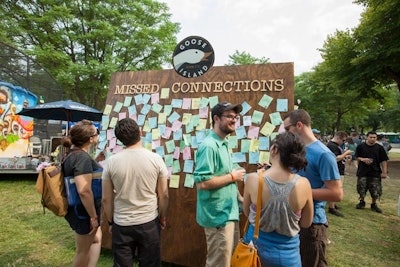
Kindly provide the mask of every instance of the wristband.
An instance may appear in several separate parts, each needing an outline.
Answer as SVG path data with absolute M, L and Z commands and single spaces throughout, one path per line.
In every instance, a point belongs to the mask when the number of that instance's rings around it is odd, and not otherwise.
M 98 221 L 98 217 L 92 217 L 94 218 L 90 218 L 90 222 L 92 223 L 93 222 Z
M 237 181 L 236 180 L 236 177 L 234 176 L 232 172 L 230 174 L 233 182 Z

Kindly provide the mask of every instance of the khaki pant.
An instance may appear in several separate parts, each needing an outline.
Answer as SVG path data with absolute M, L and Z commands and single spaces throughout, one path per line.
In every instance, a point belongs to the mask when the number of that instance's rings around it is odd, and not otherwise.
M 212 227 L 208 228 L 204 228 L 206 238 L 207 246 L 207 254 L 206 267 L 230 267 L 230 262 L 233 251 L 234 244 L 235 228 L 235 222 L 229 222 L 223 227 L 217 227 L 219 228 Z

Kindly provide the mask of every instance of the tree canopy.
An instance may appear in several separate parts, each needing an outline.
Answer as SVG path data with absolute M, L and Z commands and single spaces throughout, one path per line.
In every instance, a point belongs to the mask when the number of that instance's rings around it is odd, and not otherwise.
M 77 1 L 15 0 L 4 0 L 0 6 L 0 13 L 2 20 L 0 27 L 0 37 L 7 42 L 21 49 L 42 64 L 57 79 L 64 91 L 64 98 L 70 98 L 100 109 L 104 106 L 111 74 L 115 71 L 161 69 L 163 64 L 170 61 L 171 54 L 176 44 L 176 34 L 179 29 L 179 25 L 171 22 L 166 4 L 151 0 L 111 0 L 97 1 L 83 0 Z
M 229 61 L 227 65 L 239 65 L 258 64 L 265 64 L 270 63 L 269 60 L 269 58 L 261 57 L 263 58 L 258 58 L 253 56 L 249 53 L 244 51 L 240 52 L 237 50 L 235 50 L 234 54 L 229 56 Z
M 400 91 L 400 1 L 396 0 L 359 0 L 355 2 L 365 6 L 366 8 L 362 15 L 360 23 L 354 30 L 354 41 L 358 47 L 358 55 L 354 59 L 353 63 L 358 67 L 358 71 L 360 78 L 371 83 L 387 85 L 395 82 Z

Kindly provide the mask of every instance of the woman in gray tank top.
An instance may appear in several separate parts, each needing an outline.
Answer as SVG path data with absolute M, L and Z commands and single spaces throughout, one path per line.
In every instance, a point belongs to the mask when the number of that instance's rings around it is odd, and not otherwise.
M 313 202 L 310 183 L 306 178 L 297 175 L 292 172 L 293 169 L 299 170 L 305 168 L 307 164 L 305 157 L 305 147 L 299 136 L 290 132 L 286 132 L 278 135 L 270 148 L 270 159 L 271 167 L 263 173 L 262 205 L 261 210 L 259 239 L 252 242 L 257 246 L 259 255 L 263 266 L 301 266 L 299 246 L 299 235 L 300 227 L 308 227 L 311 225 L 313 216 Z M 253 173 L 248 176 L 245 186 L 243 208 L 244 214 L 249 217 L 250 225 L 244 237 L 245 242 L 250 242 L 253 236 L 258 187 L 258 173 Z

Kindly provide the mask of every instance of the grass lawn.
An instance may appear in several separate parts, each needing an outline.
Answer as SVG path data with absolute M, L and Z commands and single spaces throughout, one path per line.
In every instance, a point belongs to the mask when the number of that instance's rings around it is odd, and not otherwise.
M 1 231 L 0 238 L 0 266 L 19 266 L 23 267 L 36 266 L 48 267 L 59 266 L 71 266 L 74 250 L 74 234 L 64 219 L 55 216 L 48 210 L 44 216 L 40 203 L 40 195 L 36 192 L 34 179 L 11 179 L 0 177 L 0 227 Z M 383 210 L 383 214 L 379 214 L 370 210 L 370 196 L 366 197 L 367 207 L 361 211 L 354 208 L 358 201 L 358 196 L 356 192 L 356 178 L 353 170 L 349 169 L 350 174 L 345 177 L 344 184 L 345 198 L 339 205 L 345 218 L 338 217 L 328 214 L 329 224 L 329 238 L 331 242 L 328 246 L 328 259 L 329 265 L 334 267 L 345 266 L 375 266 L 379 267 L 400 266 L 400 219 L 397 215 L 397 204 L 400 191 L 400 169 L 390 169 L 390 179 L 383 181 L 383 196 L 379 204 Z M 98 267 L 107 267 L 112 266 L 112 256 L 109 250 L 102 250 Z M 390 153 L 391 160 L 400 160 L 400 153 Z

